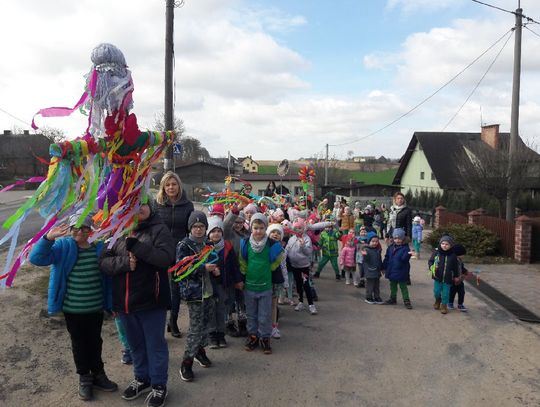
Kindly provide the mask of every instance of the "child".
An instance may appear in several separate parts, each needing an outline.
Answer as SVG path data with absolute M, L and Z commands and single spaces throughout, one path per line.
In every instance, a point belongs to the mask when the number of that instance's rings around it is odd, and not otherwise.
M 143 393 L 151 391 L 146 399 L 148 406 L 162 406 L 167 396 L 167 388 L 169 357 L 168 346 L 165 337 L 167 310 L 171 305 L 171 297 L 167 270 L 174 261 L 175 241 L 168 227 L 164 224 L 151 203 L 147 202 L 140 205 L 137 226 L 124 238 L 117 240 L 113 247 L 104 251 L 99 262 L 102 272 L 113 277 L 113 310 L 119 314 L 129 342 L 134 368 L 134 378 L 122 394 L 124 400 L 134 400 Z
M 345 270 L 345 277 L 346 281 L 345 284 L 350 285 L 354 274 L 356 270 L 355 253 L 356 255 L 355 241 L 354 237 L 347 240 L 347 244 L 343 247 L 339 256 L 339 263 L 341 267 Z
M 319 262 L 317 271 L 314 277 L 319 278 L 322 270 L 327 263 L 330 262 L 335 273 L 336 282 L 341 279 L 338 264 L 338 240 L 341 236 L 341 232 L 335 230 L 334 226 L 327 226 L 321 234 L 319 240 L 319 244 L 321 248 L 321 252 L 322 256 Z
M 211 278 L 213 291 L 214 307 L 214 311 L 210 318 L 210 349 L 225 348 L 227 345 L 225 338 L 225 320 L 229 304 L 229 301 L 234 301 L 235 297 L 235 288 L 241 288 L 243 284 L 238 264 L 238 260 L 231 242 L 223 239 L 223 224 L 222 219 L 216 216 L 209 217 L 208 235 L 210 242 L 214 246 L 214 250 L 218 256 L 217 266 L 220 271 L 220 275 L 216 276 L 212 273 Z
M 365 274 L 363 266 L 363 257 L 361 249 L 363 245 L 367 245 L 369 238 L 370 234 L 375 236 L 375 232 L 370 232 L 368 233 L 365 226 L 362 226 L 357 237 L 358 247 L 357 246 L 356 256 L 357 270 L 355 273 L 354 283 L 355 287 L 360 288 L 365 287 Z
M 311 315 L 317 314 L 317 310 L 313 302 L 312 290 L 309 282 L 310 264 L 312 253 L 312 246 L 310 238 L 306 235 L 306 226 L 305 221 L 301 218 L 297 218 L 293 223 L 293 229 L 296 233 L 290 237 L 286 247 L 286 251 L 288 260 L 295 279 L 299 302 L 295 308 L 295 311 L 301 311 L 304 309 L 303 298 L 304 291 L 308 302 L 308 308 Z
M 416 254 L 416 258 L 420 260 L 420 253 L 422 238 L 423 227 L 422 224 L 422 220 L 420 216 L 416 216 L 413 218 L 412 231 L 412 239 L 414 250 Z
M 216 277 L 220 276 L 220 270 L 216 264 L 209 263 L 208 258 L 206 263 L 202 264 L 188 276 L 180 282 L 181 295 L 188 305 L 189 317 L 189 328 L 180 373 L 181 379 L 189 383 L 195 378 L 192 368 L 194 359 L 204 368 L 210 367 L 212 363 L 208 358 L 204 349 L 208 342 L 208 334 L 209 322 L 214 312 L 213 287 L 211 281 L 211 275 Z M 177 262 L 186 257 L 200 253 L 207 243 L 206 234 L 208 223 L 206 216 L 203 212 L 195 210 L 189 216 L 188 223 L 189 235 L 178 243 L 176 251 Z
M 286 264 L 286 258 L 284 254 L 279 267 L 272 271 L 273 294 L 272 299 L 272 332 L 271 337 L 277 339 L 281 339 L 281 334 L 278 325 L 278 296 L 281 296 L 284 289 L 287 289 L 289 284 L 288 279 L 288 272 Z M 283 228 L 281 224 L 270 224 L 266 232 L 268 236 L 272 241 L 277 242 L 283 247 L 282 239 L 284 234 Z
M 440 240 L 438 248 L 434 252 L 428 262 L 429 267 L 431 271 L 434 282 L 434 296 L 435 298 L 434 309 L 440 310 L 441 314 L 447 314 L 448 310 L 447 305 L 449 302 L 450 287 L 454 284 L 459 284 L 460 280 L 459 275 L 459 270 L 457 257 L 452 248 L 453 244 L 453 239 L 447 235 L 443 235 Z
M 380 249 L 379 238 L 375 233 L 371 232 L 368 240 L 368 244 L 362 248 L 363 264 L 366 280 L 366 297 L 365 301 L 369 304 L 384 304 L 380 296 L 380 280 L 382 268 L 381 247 Z
M 391 293 L 390 298 L 384 303 L 387 305 L 396 305 L 398 286 L 401 290 L 404 304 L 407 309 L 412 309 L 412 307 L 407 286 L 407 282 L 409 278 L 410 268 L 409 260 L 412 253 L 409 247 L 405 242 L 405 231 L 400 228 L 394 228 L 392 235 L 393 243 L 387 249 L 383 265 L 383 269 L 386 277 L 390 282 L 390 289 Z
M 270 338 L 272 331 L 272 271 L 280 265 L 284 253 L 280 243 L 270 240 L 266 234 L 267 220 L 263 214 L 255 212 L 250 221 L 251 234 L 249 238 L 242 240 L 239 260 L 241 272 L 245 275 L 245 298 L 247 318 L 248 339 L 245 345 L 245 351 L 253 351 L 260 344 L 265 354 L 271 354 Z
M 464 304 L 465 290 L 464 284 L 464 280 L 468 274 L 468 271 L 465 267 L 462 261 L 461 256 L 465 255 L 466 251 L 465 247 L 459 244 L 455 244 L 453 248 L 458 260 L 458 265 L 460 273 L 460 280 L 459 284 L 453 284 L 450 289 L 449 301 L 448 305 L 448 309 L 454 309 L 454 299 L 457 292 L 458 298 L 458 309 L 462 312 L 467 312 L 467 309 Z
M 111 300 L 106 288 L 110 283 L 100 273 L 98 266 L 98 259 L 103 247 L 102 241 L 92 244 L 88 242 L 92 224 L 91 217 L 80 219 L 80 214 L 76 213 L 69 218 L 68 224 L 54 227 L 36 243 L 30 254 L 30 262 L 37 266 L 51 266 L 48 294 L 48 311 L 50 315 L 63 311 L 67 329 L 71 339 L 73 356 L 79 378 L 78 397 L 84 401 L 93 400 L 93 387 L 105 391 L 116 391 L 118 386 L 106 376 L 102 359 L 102 340 L 101 336 L 104 304 L 110 306 Z

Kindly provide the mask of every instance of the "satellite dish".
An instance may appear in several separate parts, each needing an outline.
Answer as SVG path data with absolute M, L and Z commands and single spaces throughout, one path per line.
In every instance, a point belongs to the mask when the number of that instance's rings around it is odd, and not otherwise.
M 277 168 L 277 174 L 281 177 L 283 177 L 288 173 L 289 169 L 289 163 L 287 159 L 285 159 L 281 161 Z

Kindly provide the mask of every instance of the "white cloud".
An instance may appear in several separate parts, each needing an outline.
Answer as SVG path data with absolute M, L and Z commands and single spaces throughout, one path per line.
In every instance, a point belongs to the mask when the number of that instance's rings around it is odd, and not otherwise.
M 463 3 L 463 0 L 388 0 L 386 5 L 386 9 L 390 11 L 396 9 L 401 9 L 404 14 L 410 14 L 420 12 L 431 12 L 449 8 L 454 6 L 454 9 L 458 3 Z

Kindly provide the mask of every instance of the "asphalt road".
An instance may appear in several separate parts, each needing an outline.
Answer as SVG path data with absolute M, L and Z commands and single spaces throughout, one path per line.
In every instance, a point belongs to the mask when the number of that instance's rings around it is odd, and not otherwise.
M 178 372 L 185 339 L 168 338 L 170 352 L 169 393 L 167 405 L 172 406 L 406 406 L 540 406 L 540 327 L 517 321 L 501 308 L 470 288 L 465 299 L 470 311 L 466 314 L 454 310 L 445 316 L 432 309 L 431 282 L 425 269 L 425 260 L 413 261 L 411 296 L 414 310 L 406 310 L 400 301 L 396 306 L 368 305 L 363 300 L 363 290 L 335 282 L 328 268 L 317 282 L 319 297 L 317 316 L 296 312 L 289 306 L 282 306 L 281 329 L 284 338 L 273 341 L 274 354 L 268 356 L 258 352 L 248 353 L 243 350 L 241 339 L 229 339 L 229 348 L 207 351 L 215 366 L 208 369 L 195 368 L 196 381 L 189 383 L 181 382 Z M 24 272 L 13 288 L 3 293 L 0 299 L 6 311 L 0 315 L 0 323 L 4 328 L 0 336 L 0 401 L 3 406 L 89 406 L 76 398 L 76 381 L 67 333 L 61 323 L 38 315 L 45 300 L 27 294 L 25 287 L 37 276 Z M 123 388 L 132 378 L 131 368 L 120 364 L 120 348 L 111 320 L 104 325 L 104 357 L 109 375 Z M 92 406 L 127 406 L 118 393 L 98 393 Z M 181 329 L 185 332 L 188 320 L 182 307 Z M 133 406 L 145 405 L 142 399 L 128 403 Z M 382 280 L 383 293 L 387 296 L 388 283 Z

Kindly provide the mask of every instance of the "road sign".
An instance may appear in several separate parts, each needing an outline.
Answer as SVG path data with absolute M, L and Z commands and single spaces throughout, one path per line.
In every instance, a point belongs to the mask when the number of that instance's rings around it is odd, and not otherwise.
M 177 143 L 173 144 L 173 154 L 176 155 L 181 155 L 182 153 L 182 145 L 180 143 Z

